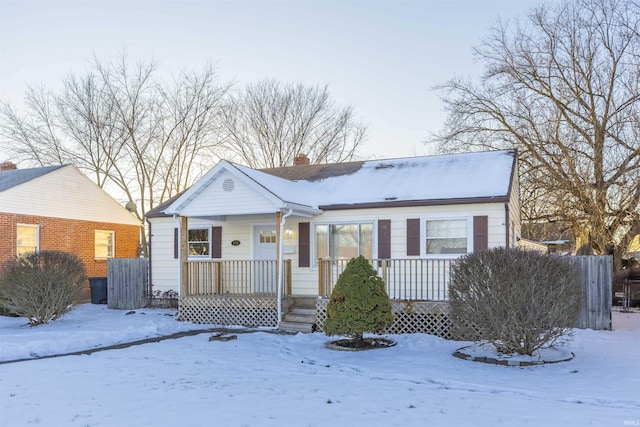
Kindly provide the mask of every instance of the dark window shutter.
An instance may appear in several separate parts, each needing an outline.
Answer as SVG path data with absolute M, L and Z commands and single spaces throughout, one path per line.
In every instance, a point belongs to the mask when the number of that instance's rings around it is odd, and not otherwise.
M 298 224 L 298 249 L 299 253 L 298 260 L 298 267 L 310 267 L 310 222 L 302 222 Z
M 177 259 L 179 256 L 179 230 L 178 228 L 174 228 L 174 259 Z
M 222 258 L 222 226 L 213 226 L 211 230 L 211 258 L 215 258 L 219 259 Z
M 407 219 L 407 256 L 420 256 L 420 219 Z
M 377 232 L 378 244 L 378 259 L 391 259 L 391 220 L 378 220 L 378 228 Z
M 488 249 L 488 216 L 473 216 L 473 232 L 474 246 L 473 251 L 476 252 L 486 250 Z

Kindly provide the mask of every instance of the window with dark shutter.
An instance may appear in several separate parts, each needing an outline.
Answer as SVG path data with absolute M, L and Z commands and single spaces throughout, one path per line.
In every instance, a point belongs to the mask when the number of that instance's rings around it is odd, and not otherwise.
M 407 256 L 420 256 L 420 218 L 414 219 L 407 219 Z
M 378 229 L 377 233 L 378 241 L 378 255 L 377 255 L 379 259 L 391 259 L 391 220 L 378 220 Z
M 302 222 L 298 224 L 298 249 L 299 253 L 298 260 L 298 267 L 310 267 L 310 223 L 306 222 Z
M 488 216 L 473 216 L 473 228 L 474 248 L 474 252 L 476 252 L 488 249 Z

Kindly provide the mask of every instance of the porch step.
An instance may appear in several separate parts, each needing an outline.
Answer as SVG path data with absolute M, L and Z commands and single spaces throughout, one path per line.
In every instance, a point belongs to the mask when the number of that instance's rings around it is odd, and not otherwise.
M 280 324 L 279 329 L 283 331 L 309 333 L 313 332 L 316 320 L 316 311 L 315 306 L 310 305 L 309 301 L 302 301 L 296 300 L 290 308 L 289 312 L 285 315 L 283 320 Z
M 312 316 L 304 314 L 287 313 L 289 314 L 285 315 L 283 320 L 289 322 L 293 322 L 309 324 L 314 324 L 315 322 L 315 314 Z
M 296 308 L 313 309 L 315 310 L 316 306 L 316 302 L 317 298 L 316 297 L 302 296 L 292 296 L 292 308 Z
M 281 331 L 309 333 L 313 332 L 313 328 L 314 324 L 294 322 L 282 321 L 279 328 Z
M 316 314 L 316 309 L 314 308 L 307 308 L 293 307 L 288 314 L 300 315 L 305 316 L 309 316 L 315 318 Z

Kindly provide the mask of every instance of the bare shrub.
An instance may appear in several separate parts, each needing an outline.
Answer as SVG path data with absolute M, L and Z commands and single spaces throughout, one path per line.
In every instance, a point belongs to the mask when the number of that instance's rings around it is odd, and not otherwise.
M 456 331 L 461 336 L 477 338 L 491 343 L 501 352 L 531 355 L 536 350 L 553 345 L 559 338 L 568 335 L 577 322 L 582 301 L 581 271 L 566 258 L 517 249 L 496 248 L 491 250 L 470 254 L 451 267 L 451 277 L 449 293 L 452 316 Z
M 31 326 L 47 323 L 58 318 L 69 311 L 76 305 L 81 302 L 82 292 L 87 280 L 85 268 L 81 260 L 74 254 L 56 251 L 42 251 L 27 254 L 5 263 L 0 271 L 0 305 L 9 311 L 19 316 L 28 318 Z

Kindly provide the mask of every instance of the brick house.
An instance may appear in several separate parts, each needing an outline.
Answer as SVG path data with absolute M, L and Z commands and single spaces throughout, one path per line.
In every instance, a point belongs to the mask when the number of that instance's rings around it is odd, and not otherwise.
M 18 170 L 13 163 L 1 163 L 0 168 L 0 237 L 0 264 L 21 254 L 41 250 L 56 250 L 74 253 L 84 262 L 88 277 L 107 277 L 107 258 L 134 258 L 139 256 L 141 222 L 73 165 L 62 165 Z M 90 292 L 88 283 L 85 297 L 89 299 Z

